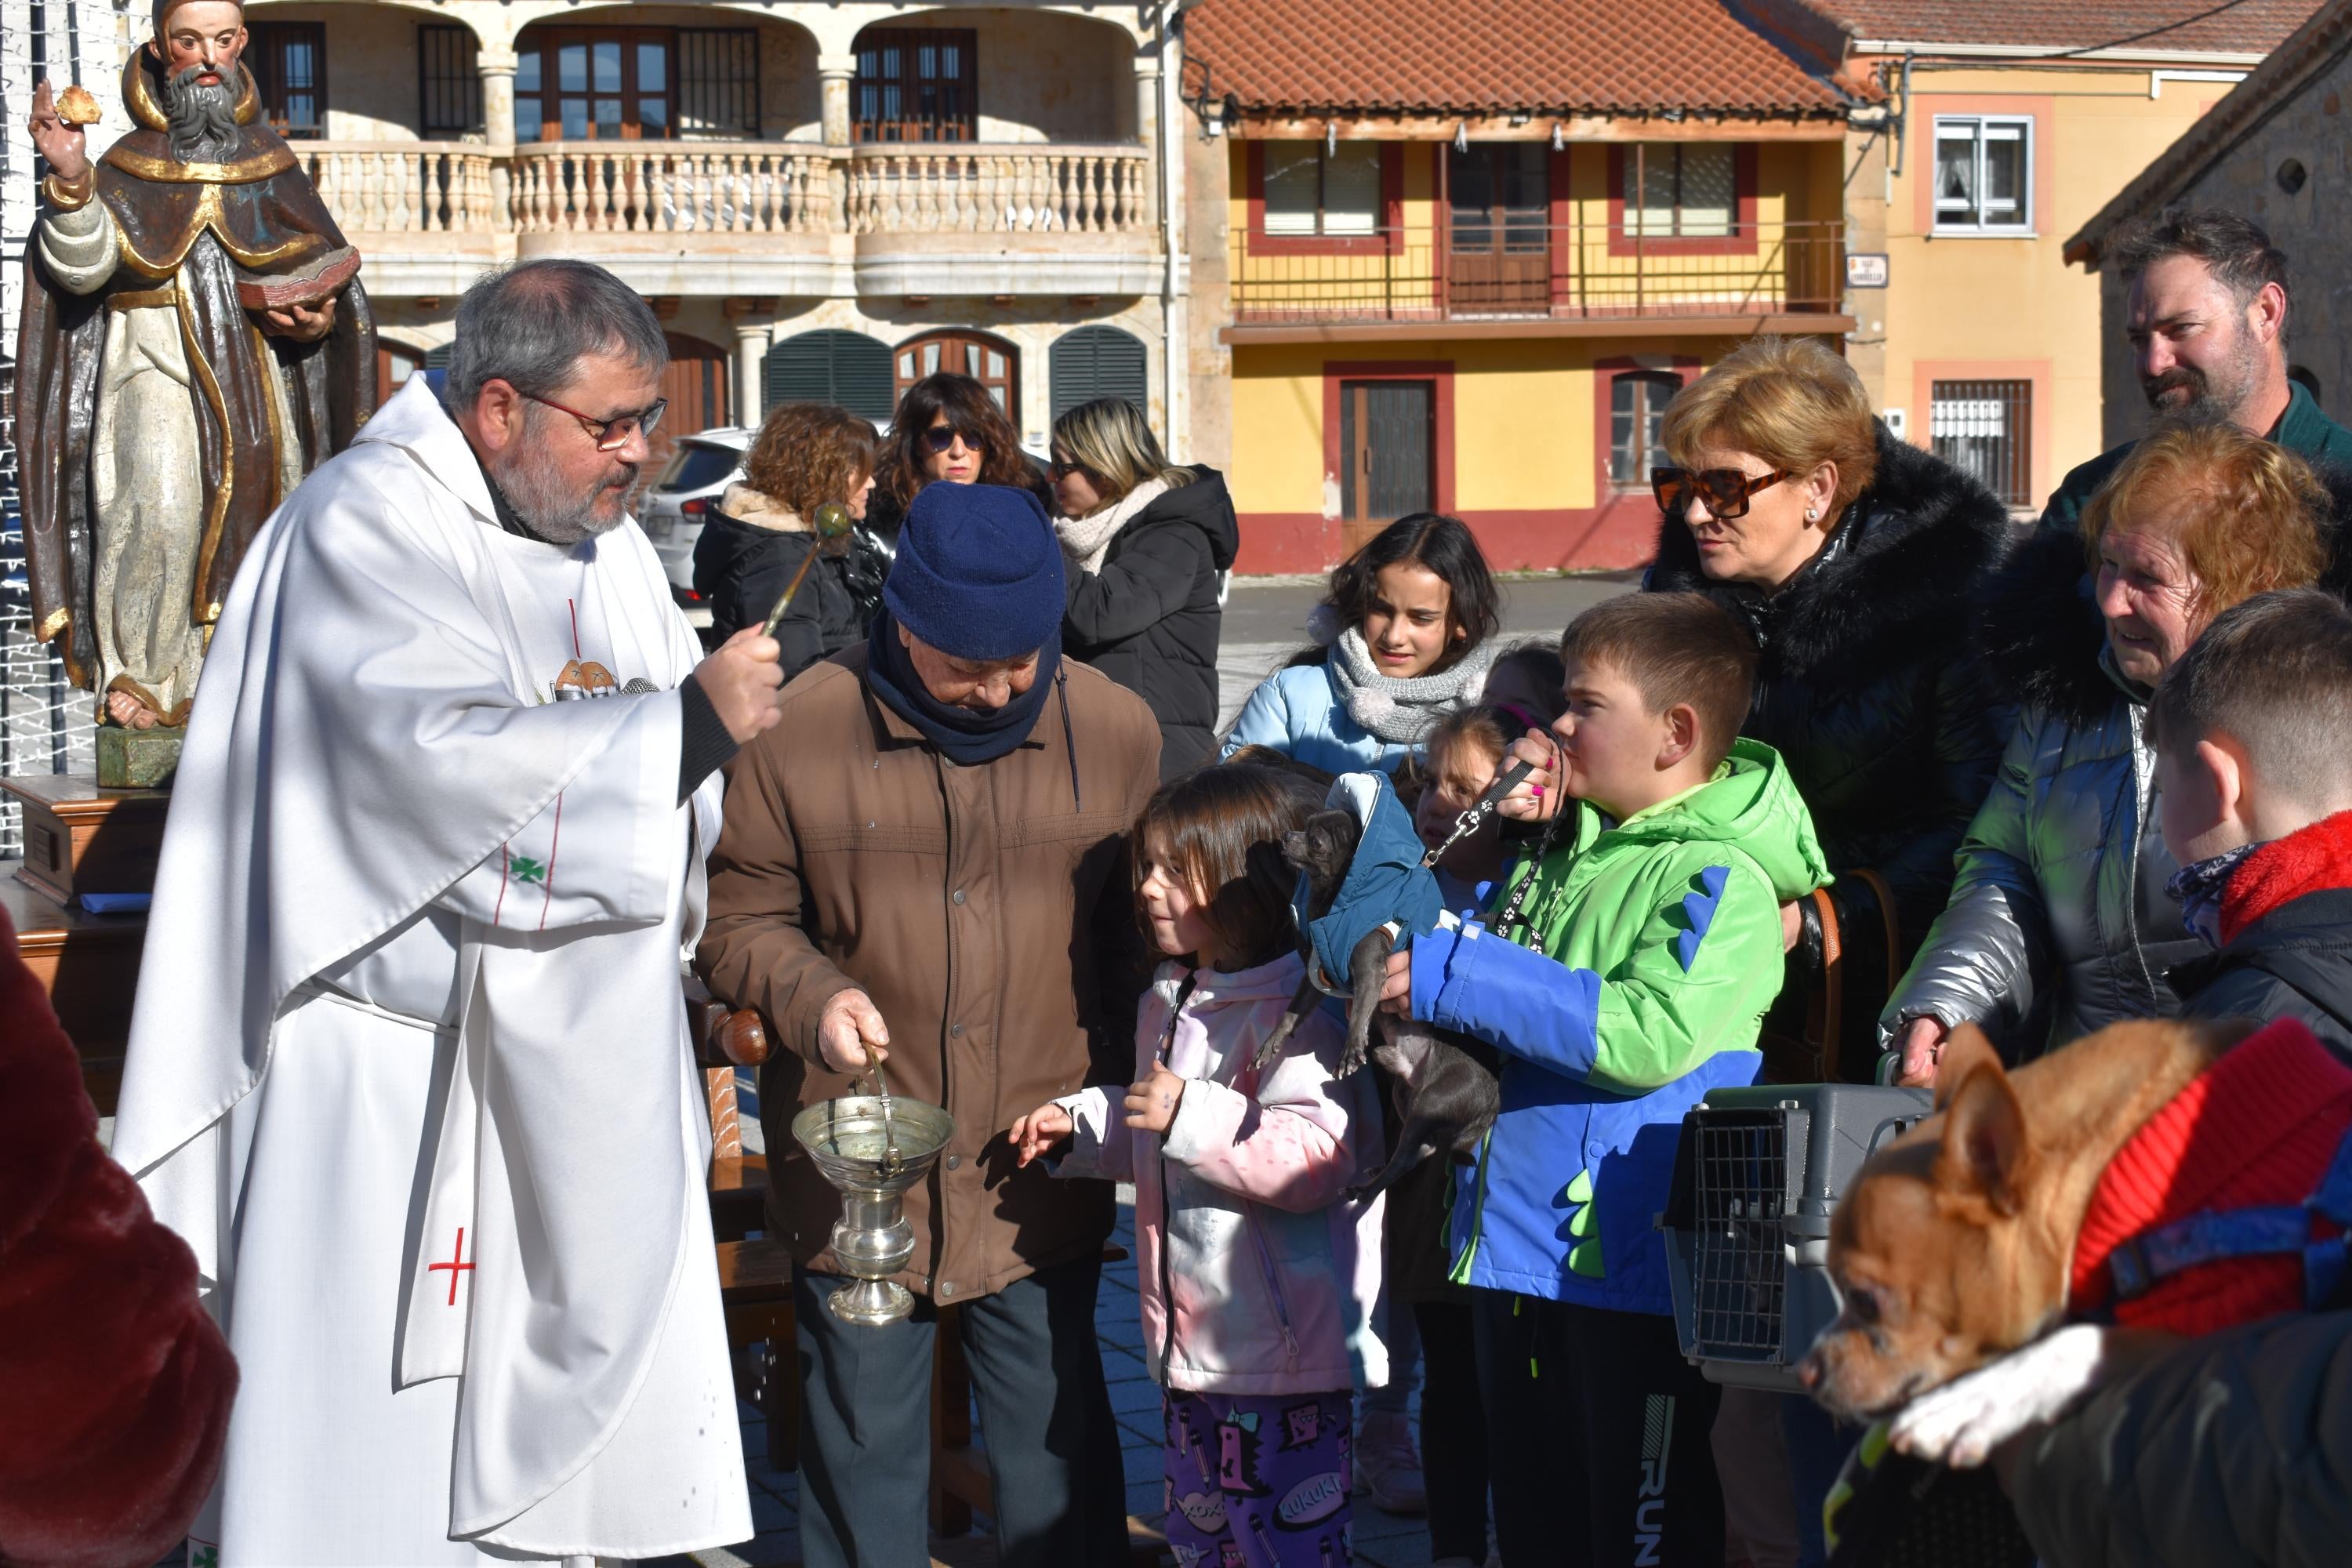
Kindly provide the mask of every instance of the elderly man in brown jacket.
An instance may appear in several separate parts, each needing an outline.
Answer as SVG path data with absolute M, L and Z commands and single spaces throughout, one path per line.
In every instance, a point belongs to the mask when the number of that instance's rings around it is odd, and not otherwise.
M 710 859 L 710 911 L 697 965 L 714 995 L 761 1013 L 779 1048 L 762 1075 L 761 1104 L 771 1163 L 767 1224 L 794 1252 L 798 1348 L 803 1372 L 802 1549 L 810 1568 L 924 1563 L 934 1303 L 957 1304 L 988 1442 L 1001 1563 L 1090 1568 L 1124 1558 L 1124 1480 L 1093 1325 L 1100 1253 L 1113 1219 L 1108 1188 L 1018 1170 L 1003 1131 L 1019 1113 L 1088 1082 L 1091 1059 L 1129 1067 L 1136 1005 L 1146 977 L 1124 838 L 1158 781 L 1159 728 L 1142 700 L 1058 652 L 1064 595 L 1060 548 L 1037 501 L 1024 491 L 985 486 L 932 485 L 911 507 L 869 642 L 809 669 L 784 691 L 782 722 L 730 763 L 725 829 Z M 828 1240 L 841 1205 L 788 1132 L 798 1109 L 850 1091 L 869 1044 L 886 1057 L 893 1091 L 945 1106 L 956 1125 L 943 1157 L 905 1203 L 917 1249 L 898 1280 L 919 1298 L 913 1319 L 879 1329 L 841 1323 L 824 1303 L 839 1280 Z

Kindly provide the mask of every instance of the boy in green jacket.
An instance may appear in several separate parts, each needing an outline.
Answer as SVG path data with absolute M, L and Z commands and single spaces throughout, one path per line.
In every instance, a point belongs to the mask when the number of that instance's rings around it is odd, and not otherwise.
M 1718 1394 L 1680 1355 L 1654 1215 L 1664 1207 L 1682 1117 L 1711 1087 L 1754 1082 L 1761 1063 L 1756 1037 L 1784 973 L 1780 907 L 1829 880 L 1809 816 L 1775 751 L 1737 736 L 1750 703 L 1757 649 L 1730 616 L 1698 594 L 1637 594 L 1580 615 L 1563 636 L 1567 710 L 1552 728 L 1559 756 L 1521 790 L 1574 816 L 1553 825 L 1553 849 L 1516 869 L 1496 916 L 1438 929 L 1391 959 L 1387 1004 L 1421 1020 L 1476 1036 L 1502 1052 L 1501 1109 L 1475 1170 L 1459 1179 L 1451 1236 L 1454 1278 L 1480 1290 L 1474 1322 L 1489 1425 L 1497 1541 L 1504 1561 L 1720 1564 L 1723 1510 L 1708 1442 Z

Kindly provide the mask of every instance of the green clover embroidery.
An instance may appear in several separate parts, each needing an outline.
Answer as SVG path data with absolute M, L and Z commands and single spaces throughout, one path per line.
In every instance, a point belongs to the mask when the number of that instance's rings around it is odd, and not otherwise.
M 209 1545 L 203 1545 L 191 1542 L 189 1560 L 189 1568 L 219 1568 L 216 1549 Z
M 543 884 L 547 872 L 545 866 L 530 857 L 514 857 L 510 859 L 509 869 L 510 876 L 518 881 L 534 884 Z

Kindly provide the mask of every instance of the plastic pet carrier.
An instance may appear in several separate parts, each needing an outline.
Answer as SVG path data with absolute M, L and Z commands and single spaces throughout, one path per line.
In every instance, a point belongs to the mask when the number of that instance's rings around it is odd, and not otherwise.
M 1761 1085 L 1714 1089 L 1685 1118 L 1667 1209 L 1662 1216 L 1675 1321 L 1683 1351 L 1711 1382 L 1795 1393 L 1795 1366 L 1839 1310 L 1825 1268 L 1831 1215 L 1841 1193 L 1870 1152 L 1932 1111 L 1932 1095 L 1927 1090 L 1862 1085 Z

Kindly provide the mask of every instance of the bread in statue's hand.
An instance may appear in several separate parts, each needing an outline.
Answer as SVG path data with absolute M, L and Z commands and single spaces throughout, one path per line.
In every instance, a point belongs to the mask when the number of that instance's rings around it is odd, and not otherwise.
M 98 101 L 87 89 L 79 84 L 67 86 L 56 98 L 54 106 L 60 121 L 68 125 L 87 126 L 98 123 L 101 118 L 102 110 Z

